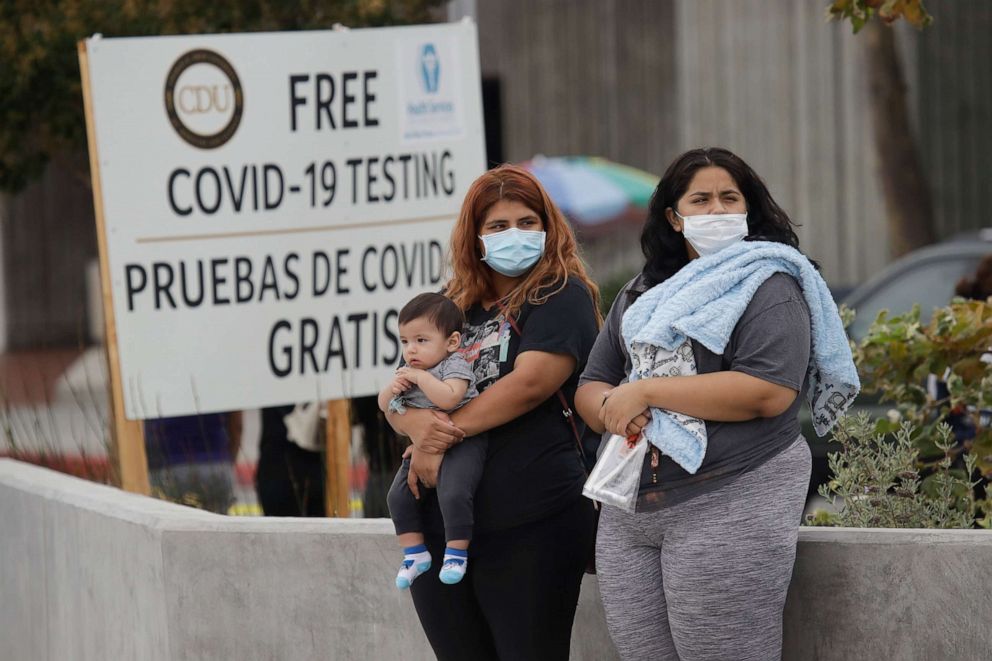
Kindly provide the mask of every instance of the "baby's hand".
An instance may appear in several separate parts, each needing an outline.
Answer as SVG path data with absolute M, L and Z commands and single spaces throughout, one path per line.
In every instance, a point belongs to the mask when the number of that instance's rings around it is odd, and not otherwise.
M 390 388 L 393 395 L 399 395 L 411 388 L 413 384 L 407 379 L 397 374 L 392 380 Z
M 424 373 L 424 370 L 404 366 L 397 369 L 396 376 L 404 379 L 411 384 L 418 384 L 420 376 Z

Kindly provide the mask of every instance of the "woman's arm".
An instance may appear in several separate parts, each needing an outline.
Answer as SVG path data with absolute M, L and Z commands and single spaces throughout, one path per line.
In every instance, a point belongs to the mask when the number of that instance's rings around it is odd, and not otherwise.
M 381 412 L 387 412 L 389 403 L 394 395 L 393 392 L 393 382 L 391 381 L 383 387 L 380 391 L 377 398 L 377 404 Z
M 409 437 L 419 451 L 430 454 L 442 454 L 453 445 L 461 441 L 465 434 L 452 424 L 447 414 L 436 410 L 408 408 L 406 413 L 385 412 L 386 420 L 397 433 Z
M 624 286 L 614 299 L 604 324 L 596 338 L 580 381 L 575 400 L 576 409 L 589 428 L 598 433 L 603 433 L 604 427 L 599 415 L 604 399 L 604 393 L 612 389 L 626 378 L 625 368 L 626 356 L 620 336 L 620 329 L 630 286 L 634 280 Z
M 575 403 L 577 411 L 590 429 L 600 434 L 605 431 L 605 425 L 599 416 L 606 399 L 605 394 L 616 386 L 605 382 L 593 381 L 585 383 L 577 390 Z M 650 409 L 644 409 L 640 414 L 635 416 L 624 431 L 624 436 L 638 435 L 650 420 Z
M 413 445 L 409 449 L 411 462 L 409 470 L 408 483 L 412 492 L 419 498 L 419 493 L 416 487 L 417 479 L 430 489 L 436 485 L 437 475 L 443 458 L 443 454 L 448 448 L 462 440 L 464 433 L 453 425 L 445 413 L 429 409 L 420 409 L 408 408 L 404 414 L 386 411 L 386 419 L 396 432 L 410 438 Z
M 613 389 L 615 385 L 600 381 L 591 381 L 580 386 L 576 392 L 575 401 L 576 410 L 590 429 L 600 434 L 604 432 L 605 428 L 599 417 L 600 410 L 605 400 L 603 395 Z
M 621 385 L 611 390 L 599 413 L 599 419 L 610 432 L 623 434 L 628 424 L 647 407 L 664 409 L 696 417 L 704 420 L 730 422 L 750 420 L 761 417 L 774 417 L 786 411 L 798 395 L 797 390 L 736 371 L 723 371 L 700 375 L 651 378 Z
M 572 355 L 533 351 L 526 351 L 517 356 L 511 372 L 497 381 L 476 398 L 451 415 L 452 422 L 467 435 L 478 434 L 511 421 L 535 408 L 554 394 L 575 371 L 577 361 Z
M 669 410 L 711 421 L 736 422 L 781 415 L 793 404 L 803 383 L 809 362 L 811 346 L 810 316 L 798 282 L 787 274 L 775 274 L 759 287 L 731 335 L 725 353 L 726 366 L 723 371 L 687 376 L 650 378 L 622 385 L 612 390 L 599 416 L 609 430 L 622 428 L 624 423 L 646 406 Z
M 506 423 L 535 408 L 554 394 L 575 370 L 576 360 L 573 356 L 536 351 L 528 351 L 518 355 L 511 372 L 497 381 L 476 398 L 451 415 L 449 423 L 440 412 L 409 409 L 405 415 L 387 414 L 387 419 L 396 430 L 411 437 L 415 447 L 411 459 L 410 482 L 419 478 L 426 486 L 433 486 L 444 450 L 462 439 L 463 435 L 474 435 Z
M 497 381 L 476 398 L 448 417 L 437 411 L 408 409 L 405 415 L 387 414 L 387 419 L 395 430 L 410 437 L 414 444 L 411 460 L 409 483 L 415 483 L 418 478 L 427 487 L 435 484 L 443 452 L 467 435 L 474 435 L 506 423 L 535 408 L 554 394 L 576 369 L 576 359 L 570 355 L 533 351 L 518 354 L 511 372 Z

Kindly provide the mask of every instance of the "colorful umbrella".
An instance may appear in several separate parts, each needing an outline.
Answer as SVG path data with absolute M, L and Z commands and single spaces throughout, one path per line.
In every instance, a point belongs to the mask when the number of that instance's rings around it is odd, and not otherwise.
M 641 170 L 597 157 L 552 157 L 536 156 L 522 165 L 536 176 L 565 215 L 581 230 L 595 229 L 596 234 L 617 222 L 632 221 L 642 221 L 651 196 L 660 178 Z

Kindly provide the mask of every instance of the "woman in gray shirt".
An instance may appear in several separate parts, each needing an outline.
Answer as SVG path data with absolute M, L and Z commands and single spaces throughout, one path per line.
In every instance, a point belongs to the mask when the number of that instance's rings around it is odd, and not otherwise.
M 776 659 L 781 657 L 782 613 L 794 561 L 798 530 L 809 478 L 810 456 L 797 419 L 811 353 L 810 313 L 797 280 L 781 272 L 770 277 L 756 290 L 720 356 L 691 340 L 696 375 L 649 378 L 627 384 L 632 362 L 620 330 L 624 311 L 644 292 L 672 276 L 698 256 L 712 254 L 740 240 L 760 239 L 799 248 L 792 222 L 772 198 L 762 181 L 741 159 L 724 149 L 700 149 L 684 153 L 669 167 L 656 189 L 641 240 L 646 262 L 642 272 L 621 290 L 591 353 L 576 398 L 577 409 L 590 427 L 600 432 L 636 434 L 649 422 L 650 408 L 664 409 L 704 420 L 708 442 L 701 466 L 691 474 L 651 445 L 645 461 L 635 514 L 604 505 L 597 538 L 599 584 L 612 638 L 623 659 Z

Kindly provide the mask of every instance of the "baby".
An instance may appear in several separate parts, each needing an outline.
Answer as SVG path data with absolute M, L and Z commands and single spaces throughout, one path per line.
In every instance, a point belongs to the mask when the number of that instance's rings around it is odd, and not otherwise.
M 457 409 L 478 395 L 472 368 L 459 352 L 464 315 L 454 303 L 440 294 L 426 293 L 413 298 L 401 309 L 398 320 L 400 341 L 405 365 L 397 369 L 394 379 L 381 390 L 378 399 L 380 410 L 402 413 L 409 407 L 436 409 L 449 412 Z M 472 535 L 474 494 L 482 474 L 486 455 L 486 439 L 481 435 L 464 440 L 446 451 L 438 478 L 437 493 L 445 529 L 446 547 L 439 577 L 444 584 L 455 584 L 462 580 L 467 570 L 469 544 Z M 424 543 L 420 504 L 407 485 L 409 459 L 404 459 L 388 493 L 388 506 L 405 557 L 396 578 L 397 588 L 405 589 L 431 566 L 432 558 Z

